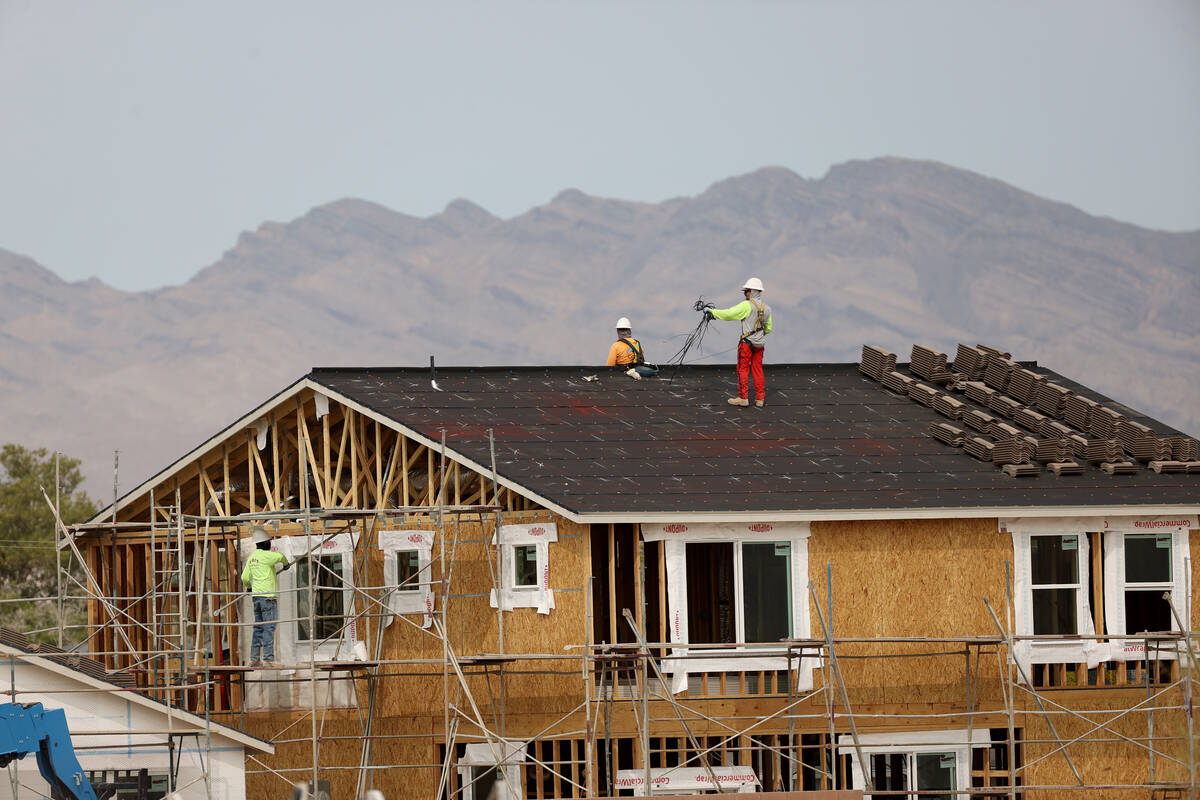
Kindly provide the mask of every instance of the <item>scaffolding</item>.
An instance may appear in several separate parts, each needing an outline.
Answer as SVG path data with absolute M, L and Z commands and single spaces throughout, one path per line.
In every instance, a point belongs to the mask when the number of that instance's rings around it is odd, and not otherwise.
M 307 758 L 277 763 L 249 755 L 247 776 L 274 776 L 277 796 L 300 782 L 318 794 L 327 782 L 352 787 L 355 800 L 377 786 L 382 773 L 424 771 L 438 797 L 482 800 L 484 787 L 506 783 L 512 797 L 596 797 L 627 792 L 650 794 L 666 774 L 687 772 L 719 793 L 745 788 L 733 768 L 752 768 L 756 788 L 764 792 L 877 787 L 874 796 L 912 796 L 921 790 L 886 782 L 911 734 L 926 749 L 966 747 L 956 785 L 934 796 L 1014 798 L 1047 793 L 1104 790 L 1195 798 L 1196 748 L 1191 716 L 1197 657 L 1189 610 L 1172 607 L 1178 632 L 1143 635 L 1144 661 L 1029 669 L 1014 655 L 1019 643 L 1039 638 L 1016 634 L 1011 583 L 1007 579 L 999 611 L 984 597 L 995 632 L 977 636 L 839 637 L 836 633 L 832 570 L 826 565 L 823 597 L 808 583 L 816 635 L 809 639 L 689 645 L 649 639 L 643 542 L 637 541 L 634 608 L 617 607 L 615 593 L 607 593 L 609 629 L 625 631 L 597 642 L 594 578 L 555 591 L 583 593 L 584 611 L 577 640 L 564 652 L 530 652 L 506 642 L 504 603 L 495 603 L 495 651 L 454 644 L 460 603 L 503 588 L 500 528 L 517 520 L 554 516 L 503 491 L 495 467 L 460 492 L 458 465 L 447 462 L 444 438 L 410 454 L 398 435 L 388 454 L 377 424 L 374 462 L 364 467 L 352 456 L 351 490 L 340 491 L 341 453 L 333 470 L 326 420 L 325 457 L 320 460 L 300 418 L 293 466 L 299 477 L 294 506 L 282 498 L 278 443 L 272 447 L 274 481 L 248 441 L 247 470 L 260 476 L 269 502 L 248 512 L 232 512 L 228 458 L 220 490 L 200 468 L 197 495 L 188 501 L 177 484 L 165 499 L 151 486 L 144 521 L 119 521 L 115 493 L 112 519 L 68 527 L 55 512 L 58 550 L 70 556 L 60 569 L 58 603 L 86 602 L 90 613 L 83 646 L 116 672 L 133 676 L 145 694 L 206 719 L 205 748 L 212 748 L 212 723 L 260 731 L 273 715 L 246 709 L 250 693 L 287 685 L 307 706 L 290 709 L 265 737 L 278 747 L 303 748 Z M 310 562 L 305 614 L 279 621 L 308 625 L 308 658 L 267 670 L 245 666 L 238 640 L 251 623 L 239 610 L 240 545 L 254 525 L 303 539 L 308 554 L 348 531 L 356 534 L 352 584 L 319 559 Z M 417 525 L 436 532 L 437 556 L 406 581 L 429 580 L 438 588 L 428 627 L 388 607 L 389 597 L 405 585 L 371 581 L 370 555 L 379 530 Z M 417 681 L 434 696 L 441 679 L 441 731 L 384 729 L 381 694 L 399 681 Z M 867 693 L 857 671 L 917 662 L 939 675 L 938 703 L 922 703 L 915 693 L 890 703 Z M 583 689 L 531 728 L 514 729 L 509 684 L 530 677 L 578 684 Z M 1127 746 L 1147 759 L 1145 782 L 1101 782 L 1079 770 L 1072 755 L 1096 743 Z M 687 693 L 675 693 L 665 665 L 743 655 L 746 651 L 780 653 L 787 667 L 759 672 L 689 669 Z M 1144 687 L 1144 697 L 1125 707 L 1072 707 L 1055 692 L 1071 687 Z M 383 630 L 395 624 L 426 641 L 436 656 L 386 657 Z M 340 620 L 317 637 L 322 574 L 347 597 Z M 456 578 L 460 544 L 486 552 L 488 587 Z M 125 554 L 110 561 L 80 551 L 80 539 L 117 543 L 136 536 L 146 557 Z M 372 651 L 317 658 L 322 645 L 348 639 L 368 645 Z M 1072 780 L 1054 783 L 1028 780 L 1034 767 L 1054 761 Z M 398 760 L 387 755 L 416 741 L 429 757 Z M 428 481 L 410 491 L 408 476 L 422 454 Z M 943 741 L 919 733 L 965 730 L 965 740 Z M 420 504 L 386 502 L 391 486 L 406 500 L 423 491 Z M 329 700 L 344 687 L 352 702 L 348 709 L 334 708 Z M 375 498 L 360 498 L 355 487 L 374 478 Z M 169 729 L 163 747 L 172 748 L 179 735 Z M 805 669 L 811 669 L 813 688 L 803 688 Z M 215 790 L 205 779 L 204 797 L 213 800 Z

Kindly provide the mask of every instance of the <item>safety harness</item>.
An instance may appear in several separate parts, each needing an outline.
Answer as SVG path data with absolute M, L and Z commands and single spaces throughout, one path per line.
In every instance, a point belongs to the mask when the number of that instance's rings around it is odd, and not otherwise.
M 762 330 L 765 336 L 765 303 L 757 302 L 753 299 L 747 298 L 747 300 L 756 311 L 756 318 L 755 327 L 749 332 L 743 335 L 741 340 L 749 343 L 748 338 Z
M 634 365 L 642 365 L 645 363 L 642 349 L 639 343 L 623 337 L 618 339 L 618 341 L 626 345 L 635 355 Z

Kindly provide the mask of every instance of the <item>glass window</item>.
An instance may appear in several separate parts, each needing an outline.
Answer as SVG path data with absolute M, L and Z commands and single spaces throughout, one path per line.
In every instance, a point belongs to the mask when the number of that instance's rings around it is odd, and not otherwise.
M 345 620 L 343 564 L 343 556 L 339 554 L 312 556 L 296 564 L 296 585 L 298 628 L 298 638 L 302 641 L 309 641 L 314 638 L 321 640 L 338 637 Z M 313 614 L 315 621 L 315 636 L 310 636 L 309 625 L 310 574 L 313 570 L 317 574 L 312 593 L 315 603 Z
M 420 592 L 420 575 L 419 554 L 417 550 L 397 550 L 393 554 L 396 560 L 398 592 Z
M 744 642 L 775 642 L 792 636 L 791 601 L 790 542 L 744 542 L 741 546 L 742 555 Z
M 917 790 L 924 792 L 935 792 L 941 790 L 946 790 L 945 794 L 920 795 L 927 800 L 955 800 L 957 787 L 956 764 L 955 753 L 916 753 L 915 758 L 915 770 L 917 778 Z
M 538 583 L 537 554 L 535 545 L 514 545 L 513 549 L 514 573 L 514 587 L 536 587 Z
M 1139 534 L 1126 534 L 1124 538 L 1125 556 L 1125 597 L 1126 633 L 1171 631 L 1173 627 L 1170 607 L 1163 594 L 1174 589 L 1171 582 L 1172 540 L 1171 535 Z
M 1033 634 L 1077 634 L 1077 597 L 1079 590 L 1079 536 L 1040 535 L 1031 537 L 1030 544 L 1032 588 Z

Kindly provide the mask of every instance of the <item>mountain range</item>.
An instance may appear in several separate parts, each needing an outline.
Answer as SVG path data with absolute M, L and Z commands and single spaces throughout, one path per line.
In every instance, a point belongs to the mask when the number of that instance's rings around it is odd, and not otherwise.
M 464 199 L 427 218 L 410 217 L 362 199 L 343 199 L 323 205 L 288 223 L 265 222 L 182 285 L 141 292 L 122 292 L 93 279 L 69 284 L 29 258 L 0 249 L 0 386 L 4 399 L 0 441 L 57 449 L 83 459 L 90 492 L 103 498 L 111 492 L 113 451 L 119 449 L 122 493 L 315 366 L 410 366 L 428 363 L 474 365 L 603 363 L 617 317 L 628 315 L 651 360 L 667 361 L 697 324 L 696 299 L 733 306 L 745 277 L 760 276 L 775 315 L 766 362 L 857 362 L 862 343 L 878 344 L 906 359 L 913 342 L 953 354 L 956 342 L 991 344 L 1053 369 L 1194 435 L 1200 431 L 1200 232 L 1165 233 L 1093 216 L 983 176 L 934 162 L 882 158 L 841 164 L 814 180 L 774 166 L 718 182 L 697 196 L 645 203 L 595 197 L 570 189 L 519 216 L 504 220 Z M 689 357 L 731 362 L 735 326 L 716 324 Z

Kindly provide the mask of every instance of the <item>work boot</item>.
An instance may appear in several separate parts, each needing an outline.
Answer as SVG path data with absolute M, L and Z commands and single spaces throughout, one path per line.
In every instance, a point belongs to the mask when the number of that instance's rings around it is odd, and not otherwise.
M 747 398 L 737 397 L 732 397 L 734 398 L 729 398 L 727 402 L 731 405 L 736 406 L 740 406 L 744 407 L 749 405 L 749 401 Z
M 761 399 L 759 399 L 755 401 L 755 403 L 756 407 L 760 408 L 764 407 L 765 403 L 765 400 Z
M 262 668 L 262 661 L 259 659 L 254 659 L 249 662 L 248 666 L 253 669 Z

